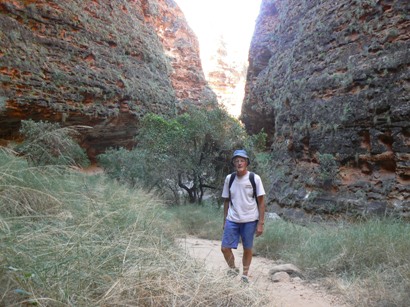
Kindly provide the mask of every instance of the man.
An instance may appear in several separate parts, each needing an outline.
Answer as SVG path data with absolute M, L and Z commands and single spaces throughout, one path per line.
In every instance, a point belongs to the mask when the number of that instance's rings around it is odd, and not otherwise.
M 248 282 L 248 275 L 252 257 L 253 240 L 255 235 L 260 236 L 263 232 L 265 208 L 264 198 L 265 192 L 260 176 L 254 174 L 254 180 L 256 188 L 256 199 L 253 185 L 250 179 L 250 173 L 247 168 L 251 162 L 245 150 L 236 150 L 233 155 L 232 162 L 236 171 L 235 177 L 229 189 L 232 174 L 228 175 L 225 180 L 222 195 L 224 199 L 224 229 L 221 250 L 230 269 L 228 273 L 234 276 L 239 274 L 239 269 L 235 265 L 235 259 L 232 250 L 237 248 L 240 237 L 243 245 L 243 259 L 242 257 L 243 273 L 241 279 L 244 282 Z

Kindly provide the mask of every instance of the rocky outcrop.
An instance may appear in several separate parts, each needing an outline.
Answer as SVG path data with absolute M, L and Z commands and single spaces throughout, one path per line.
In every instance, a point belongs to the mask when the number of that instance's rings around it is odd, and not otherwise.
M 410 217 L 410 34 L 409 4 L 405 1 L 380 0 L 376 1 L 352 0 L 333 1 L 263 0 L 251 47 L 245 99 L 242 110 L 242 119 L 250 133 L 257 133 L 263 128 L 268 133 L 273 155 L 270 193 L 271 205 L 284 216 L 295 219 L 310 217 L 310 213 L 320 217 L 340 215 L 383 214 L 394 212 L 404 217 Z
M 110 146 L 132 146 L 139 118 L 148 112 L 163 114 L 175 114 L 183 111 L 191 104 L 207 107 L 216 106 L 216 96 L 207 86 L 201 66 L 197 39 L 187 24 L 181 11 L 173 0 L 115 1 L 105 0 L 84 1 L 76 0 L 61 0 L 43 1 L 0 1 L 0 76 L 2 85 L 0 91 L 0 138 L 8 139 L 17 137 L 20 121 L 26 119 L 58 121 L 68 125 L 80 124 L 94 127 L 85 130 L 83 143 L 92 157 Z

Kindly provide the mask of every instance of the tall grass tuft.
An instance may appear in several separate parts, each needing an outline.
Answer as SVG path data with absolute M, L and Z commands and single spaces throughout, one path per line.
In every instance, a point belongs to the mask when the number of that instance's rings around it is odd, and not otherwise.
M 410 225 L 399 220 L 389 219 L 371 219 L 352 224 L 341 223 L 335 226 L 311 224 L 305 227 L 282 221 L 268 223 L 264 235 L 256 241 L 256 248 L 258 252 L 267 257 L 291 262 L 301 268 L 309 278 L 318 278 L 332 280 L 333 288 L 337 284 L 342 291 L 354 306 L 406 306 L 410 300 L 410 259 L 409 255 L 410 245 Z
M 23 160 L 4 150 L 0 151 L 0 306 L 34 305 L 43 306 L 254 306 L 264 304 L 255 289 L 244 289 L 223 277 L 214 275 L 185 255 L 174 243 L 174 239 L 166 228 L 162 212 L 164 208 L 155 196 L 138 189 L 131 190 L 101 175 L 90 176 L 58 167 L 31 167 Z
M 199 238 L 214 240 L 218 240 L 222 238 L 223 226 L 223 207 L 220 207 L 211 202 L 204 201 L 202 206 L 189 204 L 191 205 L 172 206 L 167 209 L 167 219 L 169 222 L 174 224 L 173 229 L 176 232 L 182 237 L 188 235 L 195 236 Z
M 20 133 L 24 136 L 24 141 L 16 147 L 17 151 L 25 156 L 30 163 L 35 166 L 48 165 L 67 165 L 80 166 L 84 167 L 90 164 L 86 154 L 85 150 L 81 148 L 77 141 L 81 134 L 76 129 L 88 129 L 91 127 L 82 126 L 61 127 L 59 123 L 53 123 L 40 121 L 36 122 L 32 120 L 23 120 L 21 123 Z

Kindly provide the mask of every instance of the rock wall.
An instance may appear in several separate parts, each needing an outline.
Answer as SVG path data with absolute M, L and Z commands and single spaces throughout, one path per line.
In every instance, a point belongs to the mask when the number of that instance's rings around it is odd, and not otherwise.
M 82 1 L 78 0 L 0 1 L 0 140 L 17 138 L 20 120 L 27 119 L 58 121 L 68 125 L 86 125 L 94 128 L 83 130 L 84 136 L 83 144 L 92 158 L 109 146 L 132 146 L 139 119 L 148 112 L 163 114 L 173 114 L 184 111 L 188 105 L 193 104 L 208 108 L 216 105 L 216 97 L 206 83 L 200 62 L 198 42 L 179 8 L 173 0 L 112 1 L 108 0 Z
M 249 132 L 256 133 L 263 128 L 268 134 L 272 149 L 270 198 L 274 210 L 290 218 L 296 219 L 317 216 L 321 218 L 328 216 L 396 213 L 404 217 L 410 217 L 410 17 L 410 2 L 398 0 L 326 0 L 318 1 L 296 0 L 263 0 L 249 55 L 250 61 L 241 118 Z

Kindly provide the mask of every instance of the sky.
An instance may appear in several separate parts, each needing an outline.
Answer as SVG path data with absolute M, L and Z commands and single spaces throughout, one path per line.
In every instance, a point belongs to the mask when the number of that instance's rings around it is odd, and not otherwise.
M 257 16 L 259 11 L 261 0 L 175 0 L 183 12 L 190 26 L 198 37 L 201 49 L 201 53 L 205 52 L 209 44 L 214 44 L 215 38 L 222 34 L 226 42 L 231 48 L 247 55 L 254 29 Z
M 189 25 L 196 35 L 199 41 L 201 62 L 206 78 L 208 73 L 214 71 L 216 63 L 215 60 L 216 51 L 219 45 L 221 35 L 225 44 L 229 62 L 235 66 L 232 67 L 243 67 L 248 64 L 248 53 L 256 22 L 259 13 L 260 5 L 262 0 L 175 0 L 183 12 Z M 242 103 L 245 92 L 245 78 L 239 80 L 234 88 L 227 88 L 220 93 L 222 96 L 218 98 L 219 102 L 226 106 L 228 112 L 233 116 L 238 118 L 240 116 Z M 214 89 L 217 94 L 219 89 Z

